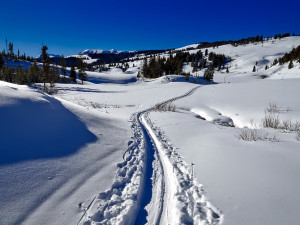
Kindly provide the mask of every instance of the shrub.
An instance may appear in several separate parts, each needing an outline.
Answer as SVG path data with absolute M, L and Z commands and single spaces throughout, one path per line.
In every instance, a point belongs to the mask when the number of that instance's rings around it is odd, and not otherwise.
M 269 106 L 266 110 L 267 112 L 272 113 L 279 113 L 280 111 L 280 106 L 279 108 L 275 102 L 271 102 L 270 104 L 269 102 Z
M 263 127 L 269 128 L 273 128 L 278 129 L 280 124 L 280 122 L 278 114 L 269 113 L 265 113 L 265 117 L 263 119 Z
M 279 141 L 275 134 L 271 137 L 269 137 L 268 133 L 263 133 L 256 129 L 252 129 L 247 128 L 240 130 L 240 131 L 238 135 L 238 139 L 246 141 L 253 141 L 264 140 L 268 140 L 272 142 L 276 142 Z
M 296 133 L 296 138 L 299 142 L 300 140 L 300 130 L 297 130 Z
M 238 140 L 239 139 L 246 141 L 254 141 L 261 140 L 263 139 L 263 135 L 258 131 L 259 130 L 246 128 L 241 130 L 238 136 Z
M 155 105 L 154 110 L 157 111 L 163 112 L 168 111 L 173 111 L 173 113 L 176 109 L 176 106 L 172 103 L 169 103 L 165 104 L 159 104 Z

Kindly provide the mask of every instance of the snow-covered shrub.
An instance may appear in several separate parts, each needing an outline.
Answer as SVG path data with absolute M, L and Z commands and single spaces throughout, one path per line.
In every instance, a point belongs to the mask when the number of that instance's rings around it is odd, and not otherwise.
M 293 124 L 292 129 L 292 130 L 296 131 L 300 131 L 300 122 L 298 121 L 297 121 Z
M 300 130 L 297 130 L 296 133 L 296 138 L 299 142 L 300 140 Z
M 241 129 L 238 135 L 238 139 L 246 141 L 256 141 L 261 140 L 266 138 L 266 135 L 264 135 L 256 129 L 252 129 L 246 128 L 245 129 Z
M 273 128 L 278 129 L 280 124 L 279 116 L 278 114 L 270 113 L 265 113 L 265 117 L 263 119 L 263 127 L 269 128 Z
M 279 113 L 280 111 L 280 106 L 279 108 L 275 102 L 271 102 L 273 103 L 269 103 L 269 107 L 265 110 L 269 113 Z
M 263 133 L 260 131 L 256 129 L 253 129 L 245 128 L 241 130 L 240 131 L 238 135 L 238 139 L 246 141 L 250 141 L 267 140 L 273 142 L 277 142 L 280 140 L 276 137 L 275 133 L 274 135 L 270 137 L 268 134 L 269 133 Z
M 176 109 L 176 107 L 173 103 L 169 103 L 167 104 L 157 104 L 154 109 L 156 110 L 154 111 L 159 111 L 163 112 L 168 111 L 173 111 L 173 113 Z
M 288 120 L 283 120 L 282 124 L 281 128 L 282 126 L 282 129 L 290 131 L 293 130 L 293 125 L 291 119 L 286 119 Z

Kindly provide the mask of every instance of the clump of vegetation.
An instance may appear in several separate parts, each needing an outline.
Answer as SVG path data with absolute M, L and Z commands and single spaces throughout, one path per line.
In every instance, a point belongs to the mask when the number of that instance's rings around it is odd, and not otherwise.
M 271 137 L 267 134 L 269 133 L 263 133 L 260 131 L 256 129 L 243 128 L 245 129 L 241 129 L 238 135 L 238 139 L 246 141 L 253 141 L 264 140 L 268 140 L 272 142 L 276 142 L 279 141 L 275 134 Z
M 214 72 L 213 68 L 209 67 L 210 68 L 207 68 L 204 72 L 203 78 L 208 81 L 212 81 L 213 80 Z
M 296 138 L 299 142 L 300 140 L 300 130 L 297 130 L 296 133 Z
M 158 56 L 152 56 L 149 58 L 145 58 L 142 65 L 141 74 L 146 78 L 157 78 L 166 75 L 175 74 L 186 75 L 182 70 L 183 64 L 185 62 L 191 65 L 193 73 L 203 69 L 209 67 L 213 70 L 213 69 L 217 68 L 218 70 L 225 69 L 225 64 L 232 60 L 229 58 L 222 54 L 218 54 L 211 52 L 208 55 L 208 51 L 205 51 L 205 57 L 201 50 L 193 54 L 191 54 L 188 52 L 179 51 L 174 54 L 171 52 L 169 52 L 169 58 L 166 58 Z
M 281 121 L 279 118 L 279 114 L 282 112 L 290 111 L 288 110 L 290 109 L 282 110 L 276 103 L 272 102 L 273 103 L 269 103 L 269 107 L 265 110 L 265 116 L 263 119 L 263 127 L 270 128 L 278 129 L 282 129 L 285 131 L 298 131 L 300 128 L 300 122 L 296 121 L 294 122 L 293 123 L 291 119 L 286 119 Z
M 265 117 L 263 119 L 263 127 L 270 128 L 278 129 L 280 124 L 279 115 L 277 114 L 269 113 L 265 113 Z
M 157 111 L 163 112 L 170 111 L 175 112 L 176 110 L 176 106 L 172 103 L 168 103 L 166 104 L 159 104 L 155 105 L 154 110 Z
M 279 108 L 275 102 L 271 102 L 270 104 L 269 102 L 269 106 L 266 110 L 267 112 L 272 113 L 279 113 L 280 111 L 280 106 Z
M 257 129 L 253 129 L 245 128 L 246 129 L 241 129 L 238 135 L 238 139 L 246 141 L 256 141 L 264 139 L 263 137 L 264 137 Z
M 282 57 L 274 60 L 272 65 L 275 65 L 279 63 L 279 65 L 282 65 L 289 62 L 288 69 L 292 69 L 294 67 L 294 63 L 295 61 L 299 63 L 300 63 L 300 44 L 298 47 L 294 48 L 293 48 L 291 52 L 287 53 Z

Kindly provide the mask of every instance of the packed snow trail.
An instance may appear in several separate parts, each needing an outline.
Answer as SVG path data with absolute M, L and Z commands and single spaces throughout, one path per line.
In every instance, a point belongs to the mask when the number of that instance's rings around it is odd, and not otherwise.
M 223 220 L 223 215 L 205 199 L 201 185 L 191 175 L 190 165 L 184 162 L 181 157 L 158 129 L 154 127 L 147 115 L 159 106 L 165 105 L 182 98 L 189 96 L 201 86 L 192 89 L 183 95 L 168 100 L 141 112 L 135 113 L 132 117 L 132 128 L 134 136 L 128 143 L 128 148 L 123 157 L 125 161 L 118 164 L 118 169 L 115 176 L 115 180 L 111 189 L 99 194 L 86 214 L 81 224 L 87 225 L 96 224 L 129 224 L 192 224 L 221 224 Z
M 139 225 L 144 224 L 147 222 L 147 210 L 144 208 L 150 203 L 152 195 L 152 180 L 151 180 L 153 173 L 153 165 L 154 158 L 155 148 L 150 137 L 147 133 L 147 132 L 144 128 L 142 129 L 144 138 L 146 151 L 146 156 L 147 154 L 145 161 L 146 161 L 145 168 L 145 175 L 144 179 L 143 184 L 141 184 L 142 191 L 141 195 L 142 197 L 140 201 L 140 205 L 135 222 L 135 225 Z M 140 120 L 140 116 L 138 116 L 138 120 L 140 124 L 141 127 L 142 125 Z

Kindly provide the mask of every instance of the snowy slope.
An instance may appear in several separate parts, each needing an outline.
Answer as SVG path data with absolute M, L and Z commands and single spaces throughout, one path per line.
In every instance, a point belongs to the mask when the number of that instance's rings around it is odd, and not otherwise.
M 101 190 L 108 188 L 113 178 L 113 174 L 116 169 L 116 164 L 122 156 L 123 152 L 127 147 L 127 141 L 130 136 L 125 121 L 96 113 L 92 113 L 83 108 L 66 102 L 62 102 L 34 91 L 27 87 L 0 82 L 1 93 L 0 98 L 1 131 L 0 190 L 1 205 L 0 210 L 0 224 L 76 224 L 84 212 L 84 208 L 91 202 L 93 197 Z
M 299 63 L 294 62 L 296 64 L 295 68 L 288 70 L 287 65 L 281 66 L 278 65 L 270 67 L 274 59 L 282 57 L 285 53 L 290 52 L 293 48 L 300 45 L 300 37 L 298 36 L 280 39 L 272 39 L 268 41 L 264 41 L 263 43 L 240 45 L 237 47 L 230 45 L 224 45 L 217 48 L 207 48 L 209 52 L 213 52 L 231 57 L 233 59 L 223 70 L 215 72 L 214 81 L 217 82 L 246 82 L 255 79 L 259 79 L 264 76 L 272 79 L 276 79 L 299 78 Z M 192 68 L 189 65 L 184 68 L 184 72 L 191 72 Z M 187 51 L 191 53 L 196 53 L 199 49 Z M 254 64 L 256 66 L 257 72 L 252 72 Z M 226 74 L 226 69 L 228 65 L 230 74 Z M 204 71 L 199 71 L 198 75 L 202 76 Z M 271 68 L 265 70 L 266 64 Z M 205 49 L 200 49 L 204 53 Z
M 201 79 L 201 85 L 193 83 L 193 77 L 186 83 L 183 76 L 171 75 L 152 80 L 140 80 L 136 78 L 141 61 L 130 62 L 130 69 L 124 73 L 116 67 L 106 72 L 87 72 L 89 81 L 83 84 L 56 84 L 57 94 L 50 97 L 28 87 L 0 82 L 1 153 L 0 166 L 0 224 L 76 224 L 80 221 L 84 224 L 132 224 L 137 216 L 136 224 L 147 219 L 149 223 L 160 224 L 190 224 L 194 223 L 205 224 L 298 224 L 299 220 L 297 209 L 300 202 L 298 192 L 300 188 L 299 175 L 300 155 L 298 150 L 300 143 L 296 138 L 296 132 L 282 129 L 262 128 L 262 120 L 269 103 L 276 104 L 280 120 L 300 121 L 299 88 L 300 73 L 299 64 L 295 62 L 295 68 L 288 70 L 287 65 L 276 66 L 264 71 L 264 66 L 300 44 L 299 36 L 274 41 L 235 47 L 229 45 L 207 50 L 231 56 L 233 60 L 230 64 L 228 74 L 223 70 L 215 73 L 215 83 L 208 84 Z M 248 142 L 238 139 L 243 127 L 256 128 L 261 140 Z M 175 112 L 152 112 L 156 105 L 169 99 L 175 106 Z M 150 167 L 150 174 L 144 176 L 145 166 Z M 184 71 L 191 71 L 190 65 L 185 64 Z M 257 63 L 258 72 L 253 73 L 252 68 Z M 92 60 L 89 56 L 82 54 L 86 61 Z M 187 93 L 183 98 L 174 98 Z M 193 173 L 191 163 L 195 163 Z M 181 48 L 196 47 L 192 45 Z
M 182 156 L 187 163 L 194 163 L 195 173 L 199 181 L 204 184 L 208 199 L 215 205 L 221 208 L 224 215 L 224 224 L 236 225 L 234 224 L 299 224 L 299 217 L 297 211 L 300 200 L 298 193 L 300 186 L 299 178 L 300 164 L 300 143 L 296 138 L 296 132 L 282 129 L 263 128 L 262 124 L 266 109 L 275 104 L 277 109 L 275 116 L 279 118 L 281 124 L 285 121 L 290 121 L 295 124 L 300 121 L 300 104 L 298 100 L 300 83 L 300 76 L 299 63 L 295 68 L 288 70 L 286 65 L 264 70 L 264 65 L 287 52 L 294 46 L 299 45 L 299 37 L 292 37 L 262 45 L 249 45 L 236 47 L 230 46 L 223 46 L 208 50 L 229 55 L 234 59 L 230 74 L 222 73 L 216 73 L 216 81 L 227 82 L 223 84 L 205 86 L 197 90 L 192 96 L 175 102 L 177 112 L 151 113 L 150 118 L 154 125 Z M 249 142 L 241 140 L 239 136 L 244 126 L 257 130 L 261 140 Z M 252 68 L 257 60 L 259 71 L 255 73 L 251 72 Z M 267 74 L 269 78 L 262 80 L 258 75 Z M 236 126 L 231 128 L 232 123 Z

